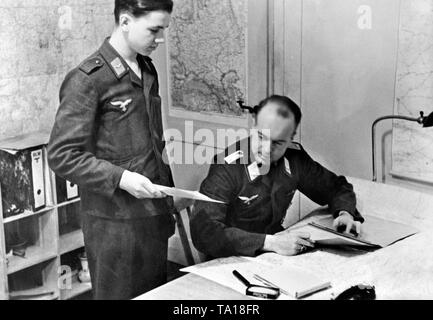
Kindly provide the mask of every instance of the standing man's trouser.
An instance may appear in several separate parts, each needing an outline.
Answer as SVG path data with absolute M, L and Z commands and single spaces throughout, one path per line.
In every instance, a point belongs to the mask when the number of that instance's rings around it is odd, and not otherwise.
M 110 300 L 115 299 L 131 299 L 165 283 L 167 275 L 167 250 L 170 225 L 171 221 L 168 216 L 159 216 L 130 220 L 114 220 L 87 215 L 83 216 L 83 229 L 85 245 L 88 259 L 94 299 Z

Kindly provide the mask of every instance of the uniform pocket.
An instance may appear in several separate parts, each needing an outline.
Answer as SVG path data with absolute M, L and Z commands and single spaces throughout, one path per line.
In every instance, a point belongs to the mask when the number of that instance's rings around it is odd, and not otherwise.
M 120 159 L 121 162 L 124 159 L 132 157 L 133 153 L 133 147 L 132 142 L 134 133 L 131 127 L 131 115 L 127 113 L 124 113 L 118 110 L 114 110 L 110 107 L 104 115 L 103 117 L 104 121 L 104 125 L 108 133 L 109 141 L 106 142 L 110 151 L 110 157 L 114 159 Z

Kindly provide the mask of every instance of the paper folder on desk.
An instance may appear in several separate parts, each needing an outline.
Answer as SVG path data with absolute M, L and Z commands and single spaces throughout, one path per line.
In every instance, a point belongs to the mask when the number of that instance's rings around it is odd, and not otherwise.
M 288 293 L 297 299 L 302 298 L 314 293 L 331 287 L 331 283 L 322 279 L 314 274 L 298 268 L 291 267 L 289 268 L 274 268 L 263 271 L 260 276 L 270 284 L 272 284 Z
M 333 226 L 333 218 L 332 216 L 321 218 L 297 230 L 309 232 L 312 240 L 314 240 L 316 244 L 330 246 L 341 246 L 346 245 L 376 248 L 385 247 L 410 236 L 416 234 L 419 230 L 411 226 L 396 222 L 366 215 L 365 217 L 364 215 L 365 221 L 362 225 L 361 234 L 357 236 L 350 234 L 338 232 Z

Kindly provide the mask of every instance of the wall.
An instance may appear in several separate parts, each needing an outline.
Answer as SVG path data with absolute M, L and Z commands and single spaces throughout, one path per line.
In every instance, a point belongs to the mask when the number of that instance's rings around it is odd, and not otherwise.
M 431 21 L 433 2 L 429 0 L 394 1 L 390 0 L 371 1 L 309 0 L 274 0 L 273 91 L 291 96 L 302 106 L 304 117 L 298 137 L 313 157 L 332 170 L 350 176 L 366 179 L 372 178 L 371 141 L 371 124 L 379 116 L 394 114 L 418 116 L 418 111 L 423 110 L 428 114 L 433 110 L 431 106 L 432 95 L 431 74 L 433 53 L 431 43 L 433 32 Z M 421 129 L 415 124 L 388 120 L 377 125 L 376 144 L 377 159 L 376 164 L 379 181 L 433 194 L 433 184 L 429 178 L 431 171 L 431 129 Z M 299 204 L 300 210 L 311 205 L 309 200 L 302 196 Z M 371 7 L 371 21 L 366 20 L 366 6 Z
M 422 87 L 421 93 L 415 90 L 424 101 L 411 98 L 416 110 L 421 104 L 428 114 L 431 110 L 428 105 L 431 95 L 430 67 L 431 47 L 429 43 L 431 32 L 431 1 L 423 0 L 400 1 L 390 0 L 371 1 L 345 0 L 292 0 L 286 1 L 274 0 L 274 92 L 291 95 L 301 105 L 304 115 L 299 137 L 305 147 L 317 160 L 333 170 L 345 175 L 368 179 L 372 178 L 371 141 L 371 124 L 377 117 L 397 113 L 408 114 L 394 106 L 405 90 L 400 89 L 405 71 L 410 71 L 403 88 L 410 89 L 413 84 Z M 384 121 L 377 126 L 377 165 L 379 181 L 383 177 L 387 183 L 398 184 L 414 189 L 432 192 L 431 184 L 421 184 L 390 176 L 396 145 L 392 143 L 392 121 Z M 400 145 L 400 156 L 412 149 L 420 150 L 420 143 L 408 148 Z M 420 141 L 428 142 L 429 133 L 423 131 Z M 406 163 L 406 168 L 414 167 L 416 162 Z M 399 134 L 400 140 L 405 140 L 408 135 Z M 413 160 L 419 156 L 419 152 L 409 157 Z M 417 115 L 413 109 L 410 114 Z
M 395 104 L 395 113 L 417 118 L 420 111 L 424 111 L 426 115 L 433 111 L 433 0 L 413 0 L 402 2 L 400 25 L 397 76 Z M 396 121 L 393 139 L 393 155 L 392 172 L 400 176 L 423 180 L 433 186 L 433 128 L 423 128 L 414 122 Z
M 0 5 L 0 58 L 1 62 L 0 67 L 0 138 L 14 136 L 42 129 L 50 129 L 53 123 L 54 115 L 58 105 L 58 92 L 62 81 L 67 71 L 73 68 L 83 59 L 99 47 L 104 38 L 111 33 L 113 22 L 112 14 L 113 0 L 76 0 L 72 1 L 60 0 L 1 0 Z
M 292 9 L 296 7 L 301 16 L 292 38 L 302 38 L 294 42 L 293 40 L 286 45 L 284 55 L 301 55 L 298 59 L 286 61 L 285 70 L 301 70 L 298 77 L 298 83 L 288 84 L 285 91 L 290 93 L 290 87 L 300 88 L 300 102 L 304 115 L 301 128 L 301 141 L 307 149 L 330 168 L 343 174 L 356 176 L 369 179 L 371 175 L 371 148 L 370 127 L 374 119 L 380 115 L 392 113 L 393 108 L 399 9 L 398 1 L 390 0 L 373 1 L 317 0 L 315 1 L 295 1 L 293 6 L 285 4 L 285 10 L 296 16 Z M 363 5 L 371 6 L 372 13 L 372 29 L 360 29 L 358 25 L 359 16 L 358 9 Z M 274 69 L 279 69 L 277 64 Z

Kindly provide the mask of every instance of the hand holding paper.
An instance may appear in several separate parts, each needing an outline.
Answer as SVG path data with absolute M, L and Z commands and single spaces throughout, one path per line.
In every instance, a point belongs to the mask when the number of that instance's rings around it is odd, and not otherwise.
M 166 196 L 160 192 L 158 188 L 146 177 L 140 174 L 126 170 L 125 170 L 122 175 L 119 185 L 120 188 L 126 191 L 138 199 L 151 198 L 149 199 L 158 198 L 162 198 Z

